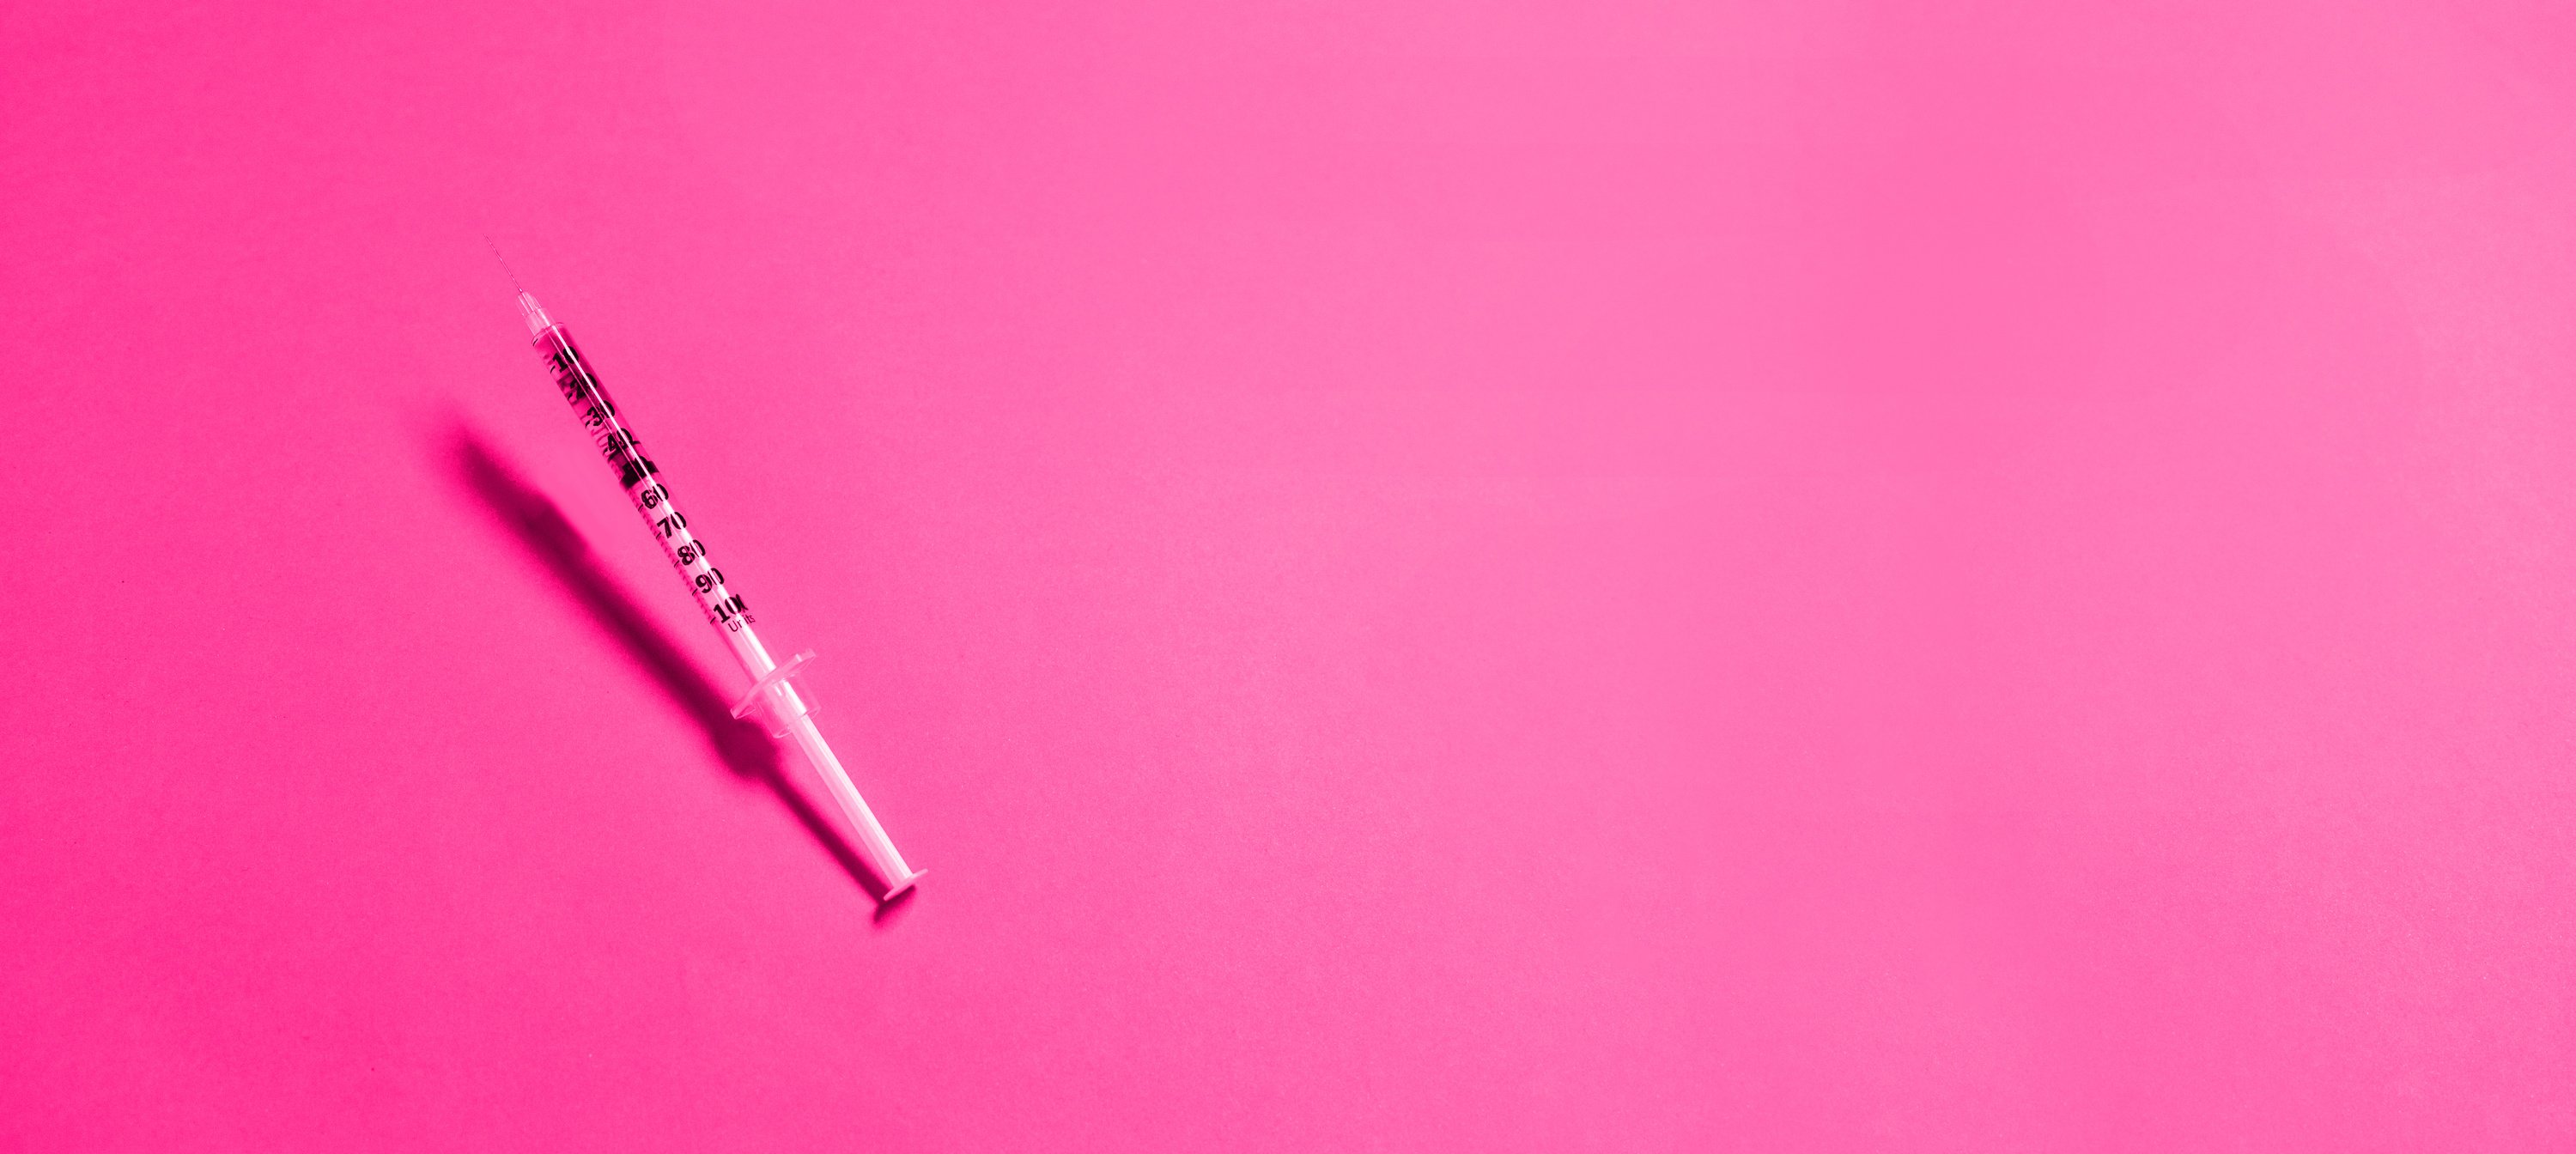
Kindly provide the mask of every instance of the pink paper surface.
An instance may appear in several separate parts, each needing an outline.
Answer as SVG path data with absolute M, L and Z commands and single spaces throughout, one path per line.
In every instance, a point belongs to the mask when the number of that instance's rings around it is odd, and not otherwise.
M 39 2 L 0 9 L 0 479 L 14 613 L 0 641 L 0 1143 L 8 1150 L 2564 1150 L 2576 1146 L 2576 224 L 2576 21 L 2553 4 L 716 4 L 313 7 L 295 13 Z M 781 652 L 815 649 L 823 726 L 926 883 L 889 916 L 704 717 L 742 686 L 528 351 L 485 232 L 592 356 Z

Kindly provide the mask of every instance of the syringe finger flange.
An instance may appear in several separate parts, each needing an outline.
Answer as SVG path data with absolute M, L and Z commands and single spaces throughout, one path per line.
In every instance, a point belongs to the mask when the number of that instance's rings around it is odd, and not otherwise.
M 755 681 L 731 708 L 731 715 L 739 720 L 757 710 L 762 711 L 773 737 L 785 737 L 792 718 L 819 712 L 812 692 L 801 679 L 803 668 L 815 655 L 814 651 L 806 650 L 796 654 Z M 770 693 L 771 688 L 783 683 L 792 684 L 793 693 L 774 695 Z

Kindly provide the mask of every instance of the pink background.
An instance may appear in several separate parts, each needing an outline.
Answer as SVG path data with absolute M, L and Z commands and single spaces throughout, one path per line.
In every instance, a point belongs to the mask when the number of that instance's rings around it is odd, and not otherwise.
M 0 637 L 0 1147 L 14 1149 L 2566 1150 L 2576 1137 L 2576 31 L 2559 4 L 1849 5 L 685 3 L 337 6 L 287 14 L 39 2 L 0 9 L 0 476 L 13 612 Z M 819 650 L 823 722 L 926 883 L 889 917 L 700 717 L 740 684 L 527 351 L 485 231 L 590 352 L 779 648 Z

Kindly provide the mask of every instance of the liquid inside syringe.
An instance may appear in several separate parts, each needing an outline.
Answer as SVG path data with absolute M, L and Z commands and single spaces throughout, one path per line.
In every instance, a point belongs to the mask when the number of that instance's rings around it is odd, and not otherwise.
M 623 423 L 614 405 L 563 328 L 548 322 L 533 334 L 558 387 L 638 510 L 690 587 L 710 622 L 740 636 L 753 621 L 742 598 L 727 589 L 721 571 L 709 562 L 706 542 L 691 531 L 686 516 L 677 509 L 656 465 L 644 455 L 639 438 Z M 523 293 L 524 307 L 533 309 L 532 328 L 545 317 L 532 298 Z

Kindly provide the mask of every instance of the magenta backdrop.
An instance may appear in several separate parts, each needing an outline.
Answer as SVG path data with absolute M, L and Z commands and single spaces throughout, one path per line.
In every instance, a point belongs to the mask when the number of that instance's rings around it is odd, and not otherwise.
M 685 3 L 339 6 L 288 14 L 39 2 L 0 11 L 0 467 L 13 606 L 0 687 L 0 1148 L 36 1150 L 2277 1150 L 2570 1149 L 2576 1119 L 2576 21 L 2560 5 L 1456 4 Z M 890 917 L 700 721 L 740 684 L 527 350 L 485 231 L 592 354 L 780 647 L 819 650 L 823 722 L 927 883 Z

